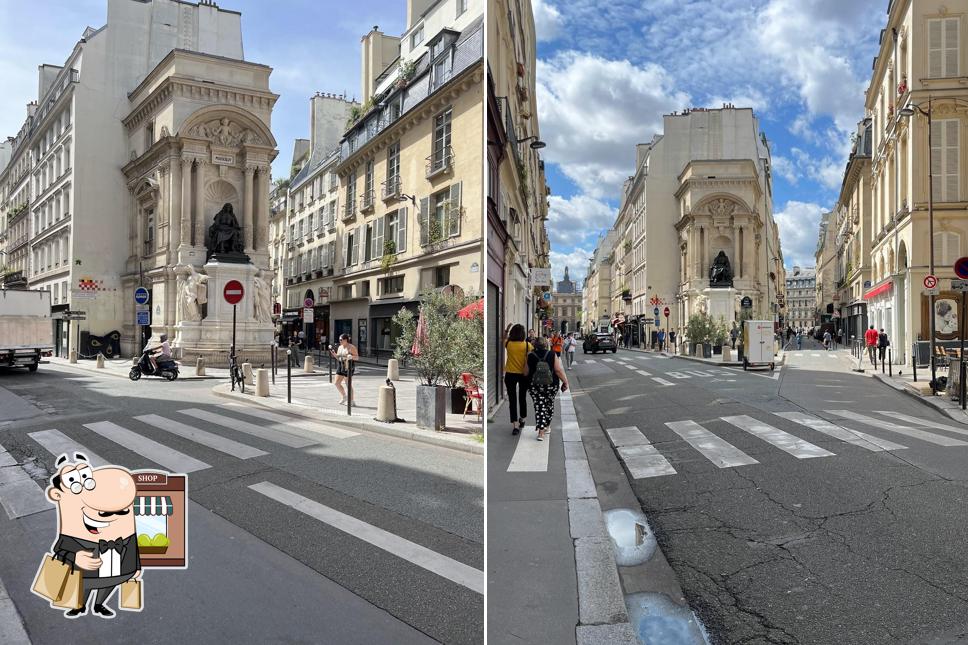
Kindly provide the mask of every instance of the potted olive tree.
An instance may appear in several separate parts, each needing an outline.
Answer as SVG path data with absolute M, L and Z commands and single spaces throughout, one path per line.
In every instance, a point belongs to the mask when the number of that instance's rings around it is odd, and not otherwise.
M 697 357 L 711 357 L 711 348 L 710 341 L 712 334 L 712 322 L 709 315 L 703 313 L 695 313 L 690 316 L 687 322 L 687 334 L 690 342 L 693 348 L 693 355 Z

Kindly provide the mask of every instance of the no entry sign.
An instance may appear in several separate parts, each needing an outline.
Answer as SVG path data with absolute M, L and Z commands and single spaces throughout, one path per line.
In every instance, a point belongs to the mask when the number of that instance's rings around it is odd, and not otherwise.
M 223 295 L 226 302 L 230 304 L 235 305 L 242 300 L 244 293 L 244 288 L 241 282 L 237 280 L 230 280 L 225 285 L 223 291 Z
M 665 317 L 668 318 L 670 315 L 670 309 L 669 307 L 665 307 L 663 311 Z
M 968 257 L 962 257 L 957 260 L 954 265 L 954 271 L 956 275 L 960 278 L 964 279 L 968 279 Z
M 927 275 L 923 281 L 924 287 L 927 289 L 933 289 L 938 285 L 938 280 L 936 276 L 932 275 Z

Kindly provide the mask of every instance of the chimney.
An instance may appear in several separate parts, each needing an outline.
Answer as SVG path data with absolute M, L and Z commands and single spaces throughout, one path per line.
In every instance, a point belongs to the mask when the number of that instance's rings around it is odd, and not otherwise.
M 36 101 L 32 101 L 27 104 L 27 111 L 28 117 L 33 117 L 37 110 L 38 105 Z

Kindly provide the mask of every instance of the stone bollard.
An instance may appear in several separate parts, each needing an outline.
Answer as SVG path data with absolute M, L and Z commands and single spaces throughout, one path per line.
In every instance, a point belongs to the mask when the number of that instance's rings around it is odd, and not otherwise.
M 72 349 L 69 353 L 69 363 L 73 364 L 77 363 L 77 351 Z
M 722 362 L 731 362 L 732 359 L 731 354 L 731 348 L 727 347 L 728 346 L 723 346 L 722 351 Z
M 260 368 L 256 370 L 255 395 L 259 397 L 269 397 L 269 370 L 265 368 Z
M 206 376 L 205 366 L 205 362 L 203 357 L 199 356 L 196 360 L 196 364 L 195 371 L 196 376 Z
M 391 422 L 397 418 L 394 399 L 394 388 L 383 384 L 379 389 L 377 405 L 377 411 L 375 419 L 383 422 Z
M 102 369 L 105 367 L 104 358 L 103 354 L 99 353 L 96 358 L 96 368 Z
M 245 384 L 250 386 L 254 385 L 252 364 L 247 362 L 242 364 L 242 369 L 243 377 Z
M 304 367 L 303 369 L 304 373 L 314 373 L 314 360 L 312 355 L 307 354 L 304 359 Z
M 396 381 L 400 380 L 399 369 L 399 364 L 397 359 L 392 358 L 388 360 L 387 371 L 387 379 L 392 381 Z

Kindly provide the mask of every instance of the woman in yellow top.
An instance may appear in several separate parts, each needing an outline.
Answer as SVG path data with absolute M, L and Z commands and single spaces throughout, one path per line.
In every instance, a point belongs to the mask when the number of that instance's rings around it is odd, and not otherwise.
M 525 330 L 521 324 L 515 324 L 508 330 L 505 342 L 506 357 L 504 381 L 508 397 L 510 418 L 512 426 L 512 434 L 517 435 L 524 426 L 527 413 L 526 395 L 528 388 L 528 378 L 527 357 L 533 349 L 532 345 L 526 341 Z

